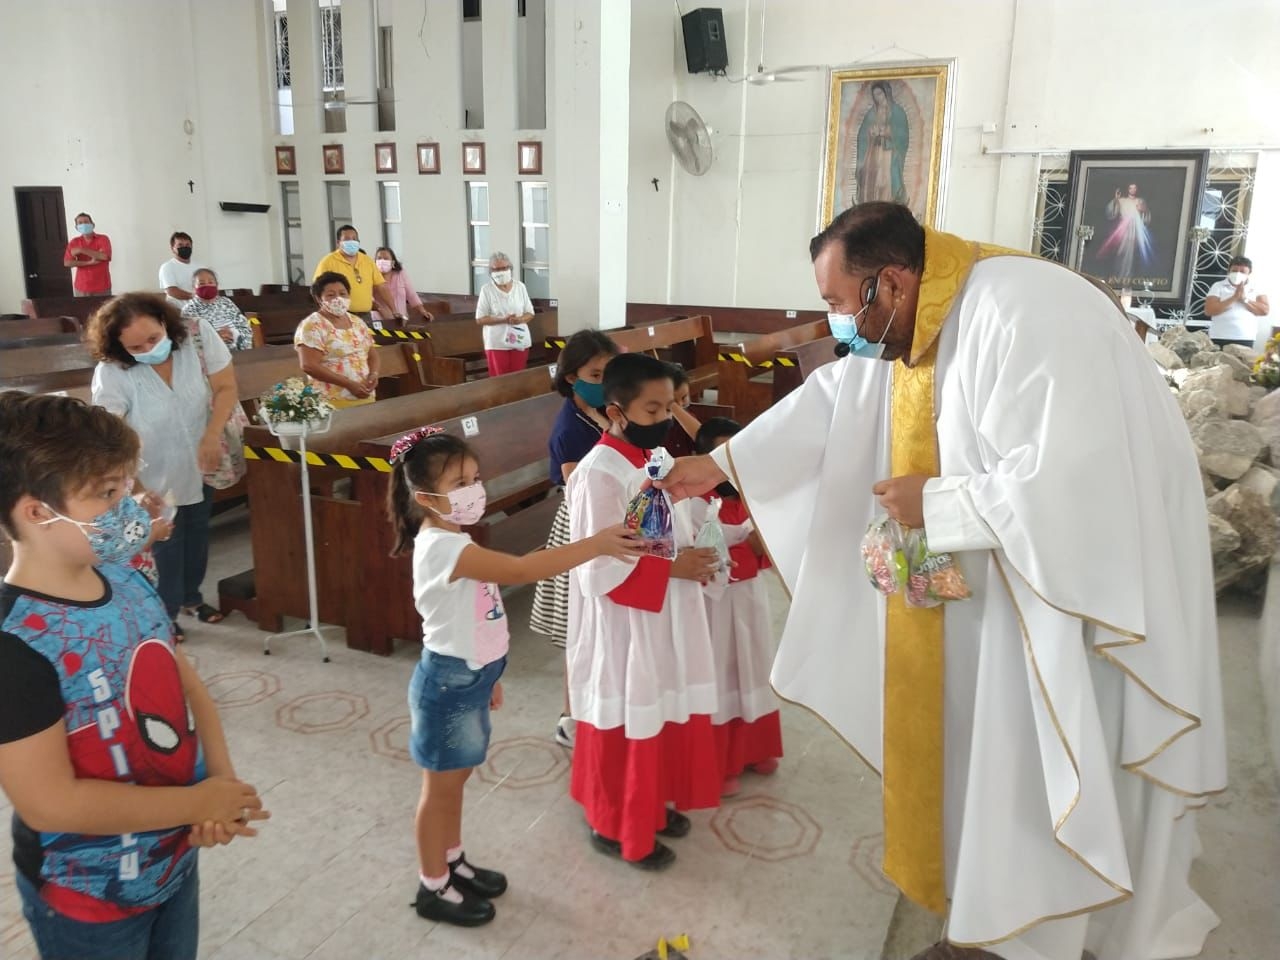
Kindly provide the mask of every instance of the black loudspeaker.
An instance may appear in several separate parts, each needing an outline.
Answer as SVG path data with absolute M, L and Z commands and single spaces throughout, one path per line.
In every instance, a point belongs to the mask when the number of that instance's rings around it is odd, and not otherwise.
M 723 73 L 727 70 L 728 63 L 723 14 L 721 8 L 700 8 L 683 15 L 682 22 L 685 49 L 688 72 L 696 74 L 704 72 Z

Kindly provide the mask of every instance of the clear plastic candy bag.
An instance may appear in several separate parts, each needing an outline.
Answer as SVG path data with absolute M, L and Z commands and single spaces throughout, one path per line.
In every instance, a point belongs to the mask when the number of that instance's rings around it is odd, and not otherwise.
M 629 503 L 624 520 L 625 526 L 636 534 L 645 543 L 645 553 L 673 561 L 677 554 L 672 518 L 673 504 L 666 491 L 649 486 L 637 493 Z M 655 448 L 645 469 L 650 481 L 665 478 L 675 461 L 664 448 Z
M 902 591 L 907 605 L 915 607 L 933 607 L 945 602 L 966 599 L 972 594 L 958 565 L 951 553 L 930 553 L 924 531 L 903 528 L 895 521 L 886 517 L 871 524 L 862 542 L 862 554 L 866 571 L 873 586 L 886 596 Z
M 695 539 L 694 547 L 715 550 L 719 559 L 719 565 L 713 579 L 715 583 L 727 583 L 730 566 L 730 555 L 723 527 L 719 518 L 722 502 L 719 497 L 712 497 L 709 501 L 707 516 Z

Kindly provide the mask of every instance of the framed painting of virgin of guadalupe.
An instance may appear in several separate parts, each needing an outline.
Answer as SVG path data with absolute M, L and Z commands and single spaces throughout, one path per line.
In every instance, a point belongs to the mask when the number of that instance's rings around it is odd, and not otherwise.
M 818 227 L 823 228 L 839 213 L 857 203 L 879 200 L 905 203 L 926 226 L 941 226 L 950 143 L 955 70 L 955 60 L 923 60 L 910 62 L 831 70 L 830 77 L 825 147 Z

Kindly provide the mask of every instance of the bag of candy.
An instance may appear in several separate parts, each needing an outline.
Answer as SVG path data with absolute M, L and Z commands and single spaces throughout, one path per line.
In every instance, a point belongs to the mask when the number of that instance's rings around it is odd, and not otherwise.
M 730 566 L 730 555 L 723 527 L 719 518 L 722 502 L 719 497 L 712 497 L 709 501 L 707 516 L 694 541 L 694 547 L 715 550 L 719 559 L 719 565 L 711 583 L 721 586 L 727 585 Z
M 967 599 L 971 592 L 955 559 L 950 553 L 933 553 L 929 551 L 924 531 L 905 528 L 887 516 L 871 524 L 862 542 L 862 553 L 867 574 L 873 586 L 886 596 L 903 590 L 905 602 L 912 607 L 931 607 L 947 601 Z
M 673 561 L 677 556 L 672 517 L 672 502 L 666 491 L 649 486 L 635 495 L 628 505 L 624 521 L 626 527 L 636 533 L 644 543 L 647 554 Z M 655 448 L 645 469 L 650 481 L 665 478 L 675 461 L 664 448 Z
M 913 551 L 909 551 L 909 572 L 905 599 L 908 606 L 923 607 L 934 607 L 944 602 L 967 599 L 971 596 L 971 592 L 955 558 L 949 553 L 932 553 L 928 551 L 925 535 L 920 531 L 911 531 L 911 535 L 918 540 L 918 547 Z
M 866 572 L 873 587 L 887 596 L 899 591 L 906 585 L 909 574 L 909 564 L 905 553 L 906 545 L 903 531 L 899 524 L 887 516 L 870 525 L 862 541 L 861 550 Z

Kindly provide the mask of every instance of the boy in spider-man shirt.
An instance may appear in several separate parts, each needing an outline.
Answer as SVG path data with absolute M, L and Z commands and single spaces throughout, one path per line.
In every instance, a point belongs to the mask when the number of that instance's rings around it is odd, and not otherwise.
M 13 542 L 13 562 L 0 588 L 0 785 L 14 806 L 14 856 L 24 912 L 42 957 L 87 960 L 159 957 L 176 960 L 195 958 L 198 938 L 198 882 L 194 847 L 255 834 L 248 822 L 268 816 L 253 787 L 236 780 L 214 705 L 198 676 L 174 646 L 165 606 L 143 575 L 124 565 L 146 540 L 151 520 L 129 493 L 139 451 L 138 436 L 116 416 L 68 398 L 0 392 L 0 526 Z

